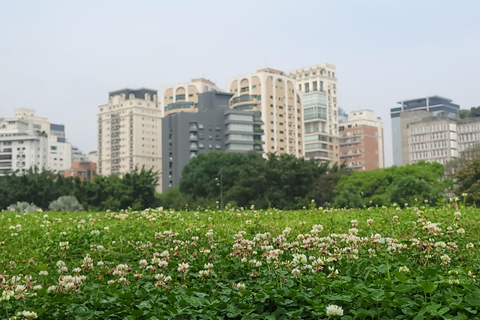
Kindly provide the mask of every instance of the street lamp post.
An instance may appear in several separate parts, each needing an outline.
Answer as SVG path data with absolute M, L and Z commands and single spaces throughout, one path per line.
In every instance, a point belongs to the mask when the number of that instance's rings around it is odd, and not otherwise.
M 223 210 L 223 177 L 221 168 L 219 172 L 220 180 L 219 180 L 217 176 L 215 179 L 217 182 L 217 186 L 219 186 L 220 190 L 220 210 Z

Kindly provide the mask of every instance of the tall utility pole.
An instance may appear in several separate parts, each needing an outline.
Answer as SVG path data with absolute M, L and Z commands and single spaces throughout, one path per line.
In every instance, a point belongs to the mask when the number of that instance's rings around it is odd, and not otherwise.
M 219 174 L 220 178 L 220 182 L 218 178 L 218 177 L 214 179 L 217 181 L 217 186 L 221 187 L 220 188 L 220 207 L 219 205 L 220 210 L 223 210 L 224 206 L 223 205 L 223 178 L 222 171 L 220 168 Z

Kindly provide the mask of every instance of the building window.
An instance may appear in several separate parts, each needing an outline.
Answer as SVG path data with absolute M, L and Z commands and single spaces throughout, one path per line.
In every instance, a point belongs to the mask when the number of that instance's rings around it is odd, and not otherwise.
M 317 91 L 318 87 L 317 89 L 317 81 L 313 81 L 313 91 Z
M 305 93 L 308 93 L 309 91 L 309 83 L 305 83 Z

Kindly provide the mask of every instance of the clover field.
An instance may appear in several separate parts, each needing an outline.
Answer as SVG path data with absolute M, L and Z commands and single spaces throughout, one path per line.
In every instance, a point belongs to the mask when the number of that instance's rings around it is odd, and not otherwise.
M 479 318 L 480 300 L 479 271 L 480 210 L 450 204 L 442 207 L 374 208 L 361 210 L 311 209 L 292 211 L 267 210 L 181 211 L 156 210 L 88 213 L 61 213 L 41 212 L 33 214 L 0 212 L 0 319 L 156 319 L 470 319 Z

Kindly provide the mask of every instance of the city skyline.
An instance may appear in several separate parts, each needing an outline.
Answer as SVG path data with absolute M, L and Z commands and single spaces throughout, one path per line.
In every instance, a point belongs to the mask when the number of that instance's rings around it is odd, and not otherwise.
M 464 7 L 447 2 L 427 1 L 420 3 L 413 1 L 365 1 L 361 3 L 345 3 L 318 1 L 293 5 L 289 2 L 242 2 L 242 5 L 212 1 L 208 5 L 194 2 L 161 4 L 149 1 L 139 1 L 134 4 L 118 1 L 70 3 L 51 1 L 39 3 L 33 1 L 15 2 L 1 2 L 0 37 L 2 44 L 0 56 L 0 117 L 12 117 L 15 108 L 31 108 L 54 123 L 65 124 L 68 139 L 86 153 L 97 149 L 97 108 L 105 102 L 108 92 L 128 87 L 135 88 L 147 87 L 160 91 L 163 86 L 174 83 L 187 82 L 195 78 L 207 78 L 226 91 L 228 78 L 267 67 L 288 71 L 322 63 L 330 63 L 336 66 L 338 77 L 338 105 L 348 111 L 372 109 L 384 121 L 386 166 L 393 165 L 390 111 L 398 101 L 426 96 L 439 95 L 452 99 L 464 109 L 480 105 L 480 95 L 476 89 L 480 80 L 480 66 L 477 60 L 480 49 L 480 25 L 475 16 L 480 3 L 466 0 Z M 182 22 L 171 12 L 182 13 Z M 252 14 L 262 19 L 251 20 Z

